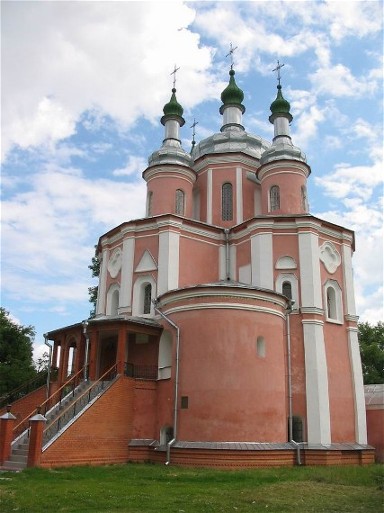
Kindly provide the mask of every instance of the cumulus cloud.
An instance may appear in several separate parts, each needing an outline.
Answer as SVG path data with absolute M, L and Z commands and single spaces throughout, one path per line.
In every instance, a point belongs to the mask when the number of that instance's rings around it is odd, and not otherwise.
M 164 103 L 166 91 L 171 89 L 170 71 L 176 62 L 181 68 L 178 79 L 183 88 L 188 106 L 216 94 L 216 86 L 210 74 L 204 72 L 211 66 L 212 50 L 200 44 L 199 36 L 187 29 L 194 19 L 194 9 L 181 2 L 160 3 L 154 2 L 5 2 L 2 8 L 2 44 L 5 49 L 2 58 L 2 96 L 7 99 L 2 104 L 3 140 L 2 147 L 5 155 L 13 145 L 25 147 L 59 140 L 73 134 L 76 122 L 87 109 L 107 114 L 126 127 L 132 125 L 141 115 L 153 121 Z
M 130 176 L 134 175 L 139 177 L 143 171 L 147 166 L 147 159 L 139 156 L 129 155 L 126 165 L 122 168 L 115 169 L 112 173 L 115 176 Z
M 5 260 L 22 269 L 56 277 L 69 276 L 78 271 L 90 259 L 89 248 L 90 244 L 89 227 L 105 231 L 126 220 L 144 215 L 145 193 L 145 183 L 141 182 L 134 183 L 114 182 L 106 179 L 88 180 L 80 173 L 69 173 L 67 169 L 48 169 L 31 177 L 29 191 L 20 192 L 3 202 L 3 219 L 2 238 L 4 247 L 3 252 Z
M 311 79 L 314 91 L 320 95 L 331 94 L 335 97 L 341 96 L 342 97 L 356 96 L 360 97 L 365 95 L 370 94 L 376 90 L 378 86 L 378 82 L 369 77 L 356 78 L 345 65 L 337 64 L 338 65 L 323 67 L 318 69 L 311 75 Z

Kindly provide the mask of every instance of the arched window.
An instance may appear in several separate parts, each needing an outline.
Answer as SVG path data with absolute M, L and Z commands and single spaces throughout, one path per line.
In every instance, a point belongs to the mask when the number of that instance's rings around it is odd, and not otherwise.
M 119 300 L 119 293 L 120 289 L 118 283 L 117 285 L 116 283 L 111 285 L 108 291 L 107 296 L 106 314 L 109 315 L 113 316 L 117 316 L 118 314 Z
M 308 211 L 308 207 L 307 192 L 306 186 L 302 186 L 301 189 L 302 208 L 306 213 Z
M 282 285 L 282 294 L 290 299 L 292 299 L 292 286 L 290 281 L 284 281 Z
M 176 189 L 175 206 L 175 213 L 179 215 L 184 215 L 185 209 L 185 196 L 184 192 L 180 189 Z
M 151 217 L 152 215 L 152 207 L 153 193 L 152 191 L 148 191 L 147 194 L 147 217 Z
M 231 183 L 224 183 L 222 187 L 222 221 L 231 221 L 233 218 L 233 191 Z
M 326 318 L 328 321 L 340 323 L 342 322 L 343 313 L 342 312 L 342 292 L 337 282 L 333 280 L 329 280 L 326 284 L 324 294 L 325 308 Z
M 280 191 L 279 186 L 275 185 L 271 187 L 270 192 L 270 212 L 275 211 L 280 209 Z
M 298 279 L 295 274 L 291 273 L 287 273 L 283 272 L 277 276 L 275 287 L 276 291 L 282 294 L 292 301 L 291 306 L 293 310 L 299 310 L 299 294 Z
M 135 316 L 150 315 L 154 315 L 154 308 L 152 302 L 152 298 L 156 297 L 156 283 L 151 275 L 147 274 L 139 277 L 135 280 L 133 287 L 132 310 L 132 315 Z
M 151 308 L 152 287 L 152 286 L 149 282 L 144 287 L 143 306 L 143 313 L 146 314 L 150 314 Z
M 335 291 L 333 287 L 328 287 L 326 292 L 327 302 L 327 317 L 330 319 L 336 319 L 336 298 Z
M 111 310 L 110 315 L 114 316 L 118 315 L 119 297 L 119 290 L 117 289 L 112 293 L 111 306 Z

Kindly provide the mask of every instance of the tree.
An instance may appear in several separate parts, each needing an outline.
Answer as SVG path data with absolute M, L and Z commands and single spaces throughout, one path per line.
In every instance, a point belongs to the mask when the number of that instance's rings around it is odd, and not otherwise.
M 98 286 L 88 287 L 89 298 L 89 302 L 94 306 L 90 313 L 90 318 L 94 317 L 96 313 L 96 307 L 98 292 Z M 97 246 L 95 246 L 95 254 L 92 258 L 92 263 L 88 267 L 92 272 L 92 277 L 99 277 L 100 271 L 100 261 L 97 255 Z
M 46 350 L 42 355 L 41 357 L 37 358 L 36 362 L 35 363 L 35 368 L 38 373 L 45 371 L 47 371 L 50 363 L 49 353 Z
M 384 323 L 380 321 L 376 325 L 372 325 L 368 322 L 358 323 L 358 334 L 363 372 L 364 384 L 377 384 L 384 383 Z
M 35 332 L 33 326 L 21 326 L 12 320 L 9 313 L 4 308 L 0 307 L 0 397 L 10 392 L 35 376 L 36 372 L 33 361 L 33 343 Z

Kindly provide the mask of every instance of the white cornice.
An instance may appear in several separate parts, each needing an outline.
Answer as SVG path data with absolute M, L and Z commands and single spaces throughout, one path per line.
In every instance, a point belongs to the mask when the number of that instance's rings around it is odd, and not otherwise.
M 249 299 L 261 301 L 276 305 L 285 308 L 286 302 L 284 298 L 278 293 L 272 290 L 268 291 L 267 290 L 263 291 L 258 289 L 253 289 L 245 287 L 234 287 L 222 285 L 217 285 L 213 284 L 211 285 L 182 289 L 167 292 L 165 298 L 160 296 L 159 306 L 168 307 L 170 304 L 181 301 L 188 301 L 192 299 L 214 297 L 218 298 L 239 299 Z M 227 303 L 207 303 L 209 304 L 219 305 Z M 235 305 L 241 306 L 241 303 L 235 303 Z M 251 308 L 257 308 L 254 304 Z M 201 303 L 202 305 L 206 303 Z
M 285 315 L 283 312 L 269 308 L 257 306 L 251 304 L 237 303 L 226 303 L 221 302 L 217 303 L 197 303 L 185 305 L 177 307 L 169 308 L 165 309 L 164 312 L 167 315 L 183 312 L 198 310 L 219 309 L 239 310 L 248 311 L 268 314 L 277 316 L 282 319 L 285 319 Z
M 233 167 L 236 167 L 236 164 L 240 164 L 245 167 L 247 171 L 257 170 L 260 166 L 260 162 L 255 158 L 250 157 L 240 153 L 232 153 L 230 154 L 216 154 L 206 155 L 200 160 L 194 164 L 193 168 L 197 174 L 203 171 L 208 167 L 215 165 L 225 165 Z
M 196 180 L 196 175 L 194 171 L 186 167 L 178 166 L 160 165 L 162 166 L 158 166 L 147 168 L 143 173 L 143 178 L 148 182 L 154 178 L 154 177 L 159 178 L 159 177 L 170 178 L 174 177 L 176 175 L 188 179 L 193 184 Z
M 269 172 L 269 174 L 274 174 L 271 170 L 280 170 L 275 172 L 279 174 L 285 173 L 290 174 L 294 171 L 304 175 L 307 179 L 310 173 L 310 169 L 308 165 L 304 162 L 296 160 L 275 160 L 277 161 L 272 161 L 266 164 L 259 170 L 258 174 L 258 178 L 262 181 L 265 174 Z

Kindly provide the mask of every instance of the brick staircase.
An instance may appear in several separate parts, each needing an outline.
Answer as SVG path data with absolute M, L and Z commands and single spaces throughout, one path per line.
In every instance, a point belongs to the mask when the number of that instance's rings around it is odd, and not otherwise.
M 69 393 L 66 397 L 50 409 L 45 415 L 47 420 L 43 442 L 45 446 L 53 437 L 58 435 L 74 417 L 80 414 L 94 398 L 106 391 L 111 382 L 101 382 L 101 386 L 92 388 L 93 383 L 83 381 L 78 385 L 74 391 Z M 27 467 L 29 444 L 29 429 L 26 429 L 12 444 L 12 451 L 9 460 L 4 462 L 0 469 L 10 471 L 20 471 Z M 71 406 L 77 404 L 77 410 L 74 415 L 71 411 Z M 80 405 L 78 399 L 86 396 L 85 400 Z M 60 420 L 60 425 L 55 426 Z M 85 393 L 89 390 L 88 394 Z

